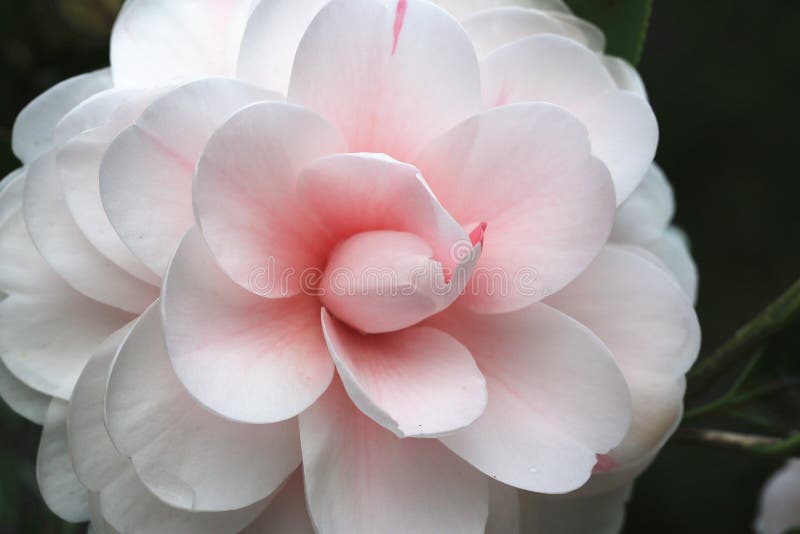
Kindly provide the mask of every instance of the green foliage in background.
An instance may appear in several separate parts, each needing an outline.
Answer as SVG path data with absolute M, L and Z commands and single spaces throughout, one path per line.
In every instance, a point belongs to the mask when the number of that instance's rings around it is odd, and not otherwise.
M 624 58 L 636 66 L 641 58 L 652 9 L 652 0 L 565 0 L 578 17 L 591 21 L 603 30 L 607 39 L 607 53 Z

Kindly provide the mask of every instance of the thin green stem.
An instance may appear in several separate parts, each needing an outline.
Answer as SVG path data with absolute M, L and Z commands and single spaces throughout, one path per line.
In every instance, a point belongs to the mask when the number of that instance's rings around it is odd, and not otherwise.
M 760 360 L 763 354 L 763 350 L 759 350 L 750 360 L 726 393 L 717 399 L 689 410 L 684 415 L 683 420 L 688 421 L 706 415 L 723 411 L 729 407 L 737 397 L 737 393 L 750 375 L 757 364 Z
M 800 452 L 800 432 L 785 438 L 780 438 L 719 430 L 687 427 L 681 427 L 674 437 L 675 442 L 716 447 L 735 450 L 746 453 L 767 456 L 776 456 L 787 457 L 792 456 Z
M 708 386 L 717 380 L 721 375 L 742 358 L 750 354 L 760 346 L 771 336 L 785 327 L 800 314 L 800 278 L 779 297 L 758 314 L 755 318 L 743 326 L 727 341 L 712 354 L 699 362 L 689 373 L 688 395 L 696 395 L 706 390 Z

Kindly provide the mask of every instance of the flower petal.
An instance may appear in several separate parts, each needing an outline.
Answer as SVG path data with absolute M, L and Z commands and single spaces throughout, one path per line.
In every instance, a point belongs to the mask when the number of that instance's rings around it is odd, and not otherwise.
M 54 132 L 54 142 L 56 146 L 60 146 L 72 138 L 85 132 L 102 126 L 108 123 L 119 109 L 132 99 L 143 97 L 139 90 L 127 89 L 116 89 L 112 88 L 93 95 L 82 102 L 70 111 L 56 124 Z
M 673 190 L 662 170 L 655 163 L 649 169 L 642 182 L 626 200 L 618 207 L 610 240 L 625 243 L 645 244 L 658 238 L 663 234 L 675 212 L 675 206 Z
M 125 271 L 138 279 L 155 286 L 159 284 L 160 279 L 146 268 L 122 241 L 112 226 L 101 200 L 99 178 L 99 172 L 102 159 L 111 141 L 117 135 L 114 128 L 99 128 L 77 135 L 68 141 L 56 151 L 56 167 L 64 198 L 71 217 L 82 233 L 95 249 Z
M 606 452 L 622 441 L 630 421 L 631 403 L 627 385 L 607 348 L 586 328 L 558 311 L 543 304 L 535 304 L 516 312 L 506 314 L 480 315 L 462 309 L 452 308 L 434 317 L 429 323 L 451 334 L 469 348 L 486 379 L 489 397 L 487 410 L 478 420 L 465 429 L 440 439 L 446 445 L 477 468 L 501 482 L 523 489 L 548 493 L 561 493 L 580 487 L 588 479 L 595 462 L 595 454 Z
M 548 299 L 547 303 L 577 320 L 593 331 L 611 351 L 624 372 L 630 369 L 673 376 L 680 376 L 689 369 L 697 357 L 700 345 L 700 330 L 698 320 L 692 304 L 676 283 L 661 269 L 634 253 L 609 244 L 600 254 L 588 269 L 571 284 Z
M 17 413 L 29 420 L 37 424 L 42 425 L 45 419 L 45 415 L 51 400 L 51 397 L 31 388 L 15 377 L 0 359 L 0 398 L 7 403 L 9 407 Z
M 194 202 L 197 220 L 209 247 L 225 272 L 240 286 L 252 291 L 253 276 L 270 271 L 275 273 L 300 272 L 309 267 L 322 267 L 323 257 L 331 245 L 324 232 L 298 201 L 295 190 L 298 173 L 308 163 L 322 156 L 344 151 L 344 142 L 336 129 L 319 116 L 306 109 L 281 103 L 260 103 L 249 106 L 235 115 L 212 136 L 198 164 L 194 187 Z M 279 283 L 270 291 L 259 292 L 262 296 L 277 297 L 296 295 L 301 291 L 299 276 L 292 276 L 285 288 Z
M 548 102 L 564 107 L 577 116 L 588 128 L 593 152 L 609 169 L 615 185 L 617 204 L 625 200 L 640 182 L 653 160 L 658 140 L 658 125 L 648 102 L 633 94 L 618 90 L 615 82 L 596 53 L 569 39 L 553 35 L 539 35 L 517 41 L 495 51 L 486 57 L 481 66 L 484 106 L 489 107 L 515 102 L 528 101 Z
M 644 83 L 635 67 L 633 66 L 624 59 L 619 57 L 607 55 L 603 57 L 603 61 L 607 69 L 614 79 L 619 89 L 631 92 L 646 100 L 648 99 L 647 93 Z
M 434 2 L 442 7 L 452 14 L 457 18 L 462 19 L 479 11 L 507 6 L 523 7 L 565 13 L 571 13 L 571 10 L 567 6 L 563 0 L 434 0 Z
M 467 426 L 482 414 L 486 406 L 486 383 L 467 348 L 445 333 L 428 327 L 414 327 L 391 333 L 363 336 L 336 320 L 323 309 L 322 324 L 328 346 L 343 383 L 351 399 L 368 416 L 400 437 L 441 435 Z
M 234 80 L 218 78 L 210 78 L 187 84 L 169 92 L 152 103 L 137 120 L 114 140 L 105 152 L 100 170 L 100 190 L 107 217 L 126 246 L 158 276 L 163 275 L 172 253 L 183 235 L 194 223 L 192 203 L 192 182 L 197 162 L 212 133 L 238 110 L 257 101 L 276 99 L 280 97 Z
M 618 534 L 622 528 L 625 516 L 625 506 L 632 493 L 632 486 L 627 484 L 608 492 L 591 496 L 553 495 L 544 495 L 526 492 L 521 492 L 522 532 L 533 534 Z
M 233 75 L 241 39 L 247 19 L 255 4 L 254 0 L 228 0 L 200 3 L 190 0 L 129 0 L 124 5 L 115 23 L 111 37 L 111 61 L 114 83 L 117 87 L 158 85 L 177 80 L 200 78 L 219 75 L 224 76 Z
M 144 313 L 120 348 L 109 375 L 106 397 L 106 426 L 118 450 L 131 459 L 142 482 L 160 499 L 173 507 L 195 511 L 221 511 L 242 508 L 265 498 L 275 491 L 300 464 L 299 434 L 296 420 L 268 425 L 251 425 L 226 420 L 208 411 L 188 394 L 175 375 L 164 345 L 157 302 Z
M 27 165 L 54 146 L 54 132 L 57 124 L 67 113 L 86 99 L 95 94 L 110 88 L 112 84 L 109 69 L 104 69 L 65 80 L 50 89 L 35 99 L 22 110 L 15 121 L 12 134 L 12 148 L 15 155 Z
M 698 287 L 698 270 L 689 250 L 688 238 L 679 228 L 672 226 L 659 238 L 650 242 L 645 247 L 656 256 L 674 276 L 686 294 L 692 302 L 696 302 Z
M 296 52 L 302 38 L 313 19 L 330 0 L 271 0 L 260 2 L 249 17 L 241 44 L 237 72 L 237 78 L 283 94 L 287 93 Z
M 291 418 L 306 409 L 325 391 L 334 373 L 319 323 L 320 305 L 316 299 L 304 295 L 288 299 L 263 299 L 240 288 L 228 279 L 216 264 L 197 230 L 193 229 L 186 236 L 179 247 L 168 270 L 163 288 L 162 310 L 167 349 L 178 378 L 195 398 L 214 412 L 238 421 L 253 423 L 271 423 Z
M 341 384 L 335 380 L 324 396 L 299 417 L 307 500 L 313 522 L 322 534 L 387 532 L 406 533 L 426 532 L 447 533 L 483 533 L 488 511 L 488 495 L 486 478 L 454 455 L 434 439 L 399 439 L 359 412 L 347 397 Z
M 415 162 L 446 209 L 462 224 L 484 220 L 487 224 L 479 265 L 463 300 L 476 311 L 498 313 L 521 308 L 563 287 L 588 266 L 608 237 L 614 213 L 614 191 L 606 168 L 590 155 L 586 130 L 577 120 L 561 108 L 544 103 L 527 103 L 492 109 L 462 123 L 428 145 Z
M 590 35 L 585 34 L 581 27 L 568 19 L 562 20 L 558 18 L 557 14 L 523 7 L 511 6 L 505 6 L 479 11 L 464 19 L 462 23 L 474 46 L 479 59 L 482 59 L 497 48 L 527 37 L 540 34 L 550 34 L 559 35 L 573 39 L 585 46 L 590 47 L 594 45 Z
M 259 517 L 244 530 L 242 534 L 282 533 L 291 534 L 315 534 L 307 509 L 305 497 L 304 482 L 302 474 L 302 468 L 298 468 L 279 491 Z
M 797 500 L 800 493 L 800 459 L 791 459 L 774 475 L 769 479 L 762 492 L 759 508 L 759 514 L 755 524 L 757 534 L 782 534 L 787 532 L 793 527 L 800 526 L 800 509 L 797 505 Z
M 68 210 L 56 170 L 55 157 L 52 152 L 40 158 L 29 167 L 25 189 L 24 210 L 25 220 L 31 236 L 37 248 L 51 267 L 63 277 L 76 290 L 100 302 L 129 312 L 140 313 L 158 296 L 157 288 L 131 275 L 98 252 L 81 232 Z
M 436 6 L 421 0 L 404 0 L 386 3 L 373 0 L 334 0 L 321 10 L 309 27 L 300 44 L 295 59 L 289 91 L 289 101 L 305 105 L 319 112 L 341 129 L 349 143 L 350 152 L 372 152 L 385 153 L 405 162 L 428 140 L 480 110 L 480 76 L 474 52 L 468 38 L 456 21 Z
M 0 249 L 3 259 L 3 267 L 0 271 L 0 288 L 9 291 L 10 295 L 0 302 L 0 355 L 4 364 L 24 384 L 42 393 L 67 400 L 82 369 L 96 345 L 132 319 L 132 315 L 90 299 L 78 293 L 64 283 L 41 259 L 27 234 L 20 212 L 0 229 Z M 5 283 L 6 277 L 14 283 Z
M 67 417 L 68 403 L 62 400 L 54 399 L 47 410 L 38 451 L 36 469 L 37 479 L 44 501 L 55 514 L 66 521 L 77 523 L 88 520 L 88 499 L 86 490 L 77 479 L 70 460 L 67 442 Z

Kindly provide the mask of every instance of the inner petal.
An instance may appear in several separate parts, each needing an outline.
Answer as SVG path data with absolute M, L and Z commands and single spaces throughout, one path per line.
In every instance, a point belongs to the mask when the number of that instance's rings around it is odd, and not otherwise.
M 442 296 L 447 292 L 448 286 L 442 264 L 434 258 L 432 246 L 419 236 L 406 232 L 379 230 L 356 234 L 340 243 L 332 253 L 320 283 L 320 292 L 323 305 L 335 316 L 361 332 L 368 333 L 379 333 L 399 330 L 415 324 L 439 310 Z

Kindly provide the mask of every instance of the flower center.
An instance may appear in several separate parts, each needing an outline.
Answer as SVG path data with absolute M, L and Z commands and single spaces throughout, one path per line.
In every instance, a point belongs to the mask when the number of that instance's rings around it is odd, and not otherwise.
M 433 249 L 427 242 L 415 234 L 395 231 L 372 231 L 357 234 L 341 242 L 331 254 L 320 284 L 322 303 L 330 313 L 363 333 L 378 333 L 396 331 L 413 325 L 439 311 L 448 286 L 442 264 L 433 258 Z

